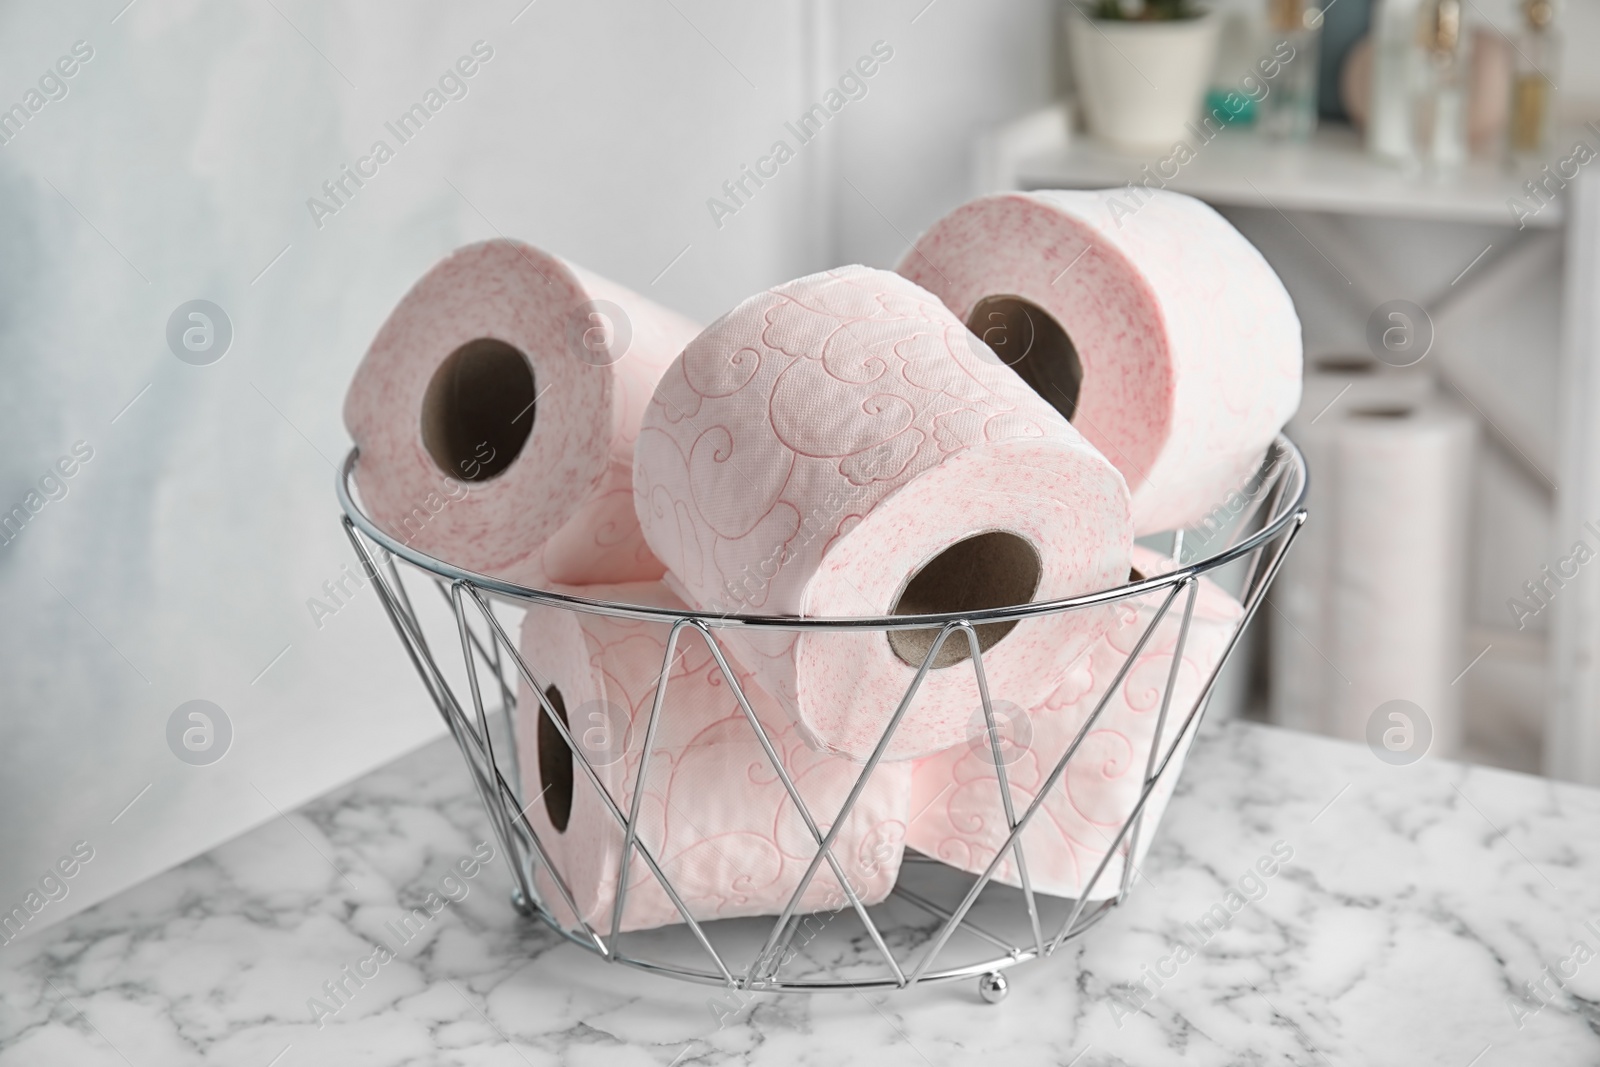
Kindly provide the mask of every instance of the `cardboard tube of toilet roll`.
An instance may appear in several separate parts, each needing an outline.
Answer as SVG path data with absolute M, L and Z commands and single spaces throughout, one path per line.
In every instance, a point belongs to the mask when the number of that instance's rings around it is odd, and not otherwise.
M 1118 467 L 1131 489 L 1137 535 L 1185 527 L 1197 521 L 1253 474 L 1271 441 L 1299 403 L 1302 347 L 1299 321 L 1286 290 L 1260 253 L 1213 209 L 1190 197 L 1164 191 L 1006 193 L 971 201 L 935 223 L 905 256 L 897 271 L 933 292 Z
M 1054 895 L 1078 898 L 1139 799 L 1153 743 L 1162 757 L 1177 735 L 1243 615 L 1241 606 L 1210 580 L 1202 578 L 1161 738 L 1155 736 L 1163 696 L 1170 677 L 1187 594 L 1181 592 L 1021 837 L 1032 889 Z M 1045 702 L 1035 709 L 995 708 L 1003 762 L 1018 816 L 1027 808 L 1155 616 L 1168 591 L 1161 590 L 1135 600 L 1117 628 L 1106 633 Z M 1009 833 L 986 722 L 977 718 L 970 741 L 915 764 L 908 845 L 944 863 L 981 874 Z M 1135 862 L 1141 862 L 1164 812 L 1195 730 L 1190 729 L 1145 805 Z M 1090 893 L 1094 900 L 1115 896 L 1122 878 L 1121 846 Z M 1132 552 L 1136 570 L 1148 577 L 1171 571 L 1173 563 L 1137 545 Z M 996 870 L 995 879 L 1010 885 L 1022 884 L 1013 854 L 1009 849 Z
M 702 638 L 691 631 L 680 637 L 671 665 L 639 809 L 638 834 L 697 921 L 782 912 L 817 850 L 815 842 Z M 530 608 L 522 627 L 520 652 L 620 811 L 630 812 L 643 756 L 644 736 L 664 664 L 668 626 L 536 605 Z M 568 887 L 584 920 L 603 934 L 609 933 L 623 857 L 624 832 L 524 681 L 517 702 L 517 740 L 529 821 Z M 879 765 L 832 848 L 853 889 L 866 905 L 882 901 L 893 887 L 901 858 L 911 773 L 908 763 Z M 738 680 L 813 817 L 824 833 L 833 825 L 861 767 L 812 750 L 749 675 Z M 621 930 L 637 930 L 684 921 L 643 859 L 631 858 Z M 657 582 L 583 588 L 580 594 L 618 602 L 681 609 L 683 603 Z M 836 876 L 825 861 L 800 899 L 801 913 L 850 906 Z M 546 869 L 536 874 L 543 899 L 563 923 L 577 925 Z
M 659 577 L 662 567 L 644 545 L 632 507 L 631 474 L 633 444 L 642 412 L 664 368 L 699 329 L 693 322 L 547 253 L 517 241 L 497 240 L 460 248 L 431 269 L 392 311 L 357 370 L 345 401 L 345 422 L 361 454 L 354 475 L 367 513 L 392 536 L 461 567 L 525 584 L 635 580 Z
M 646 415 L 636 453 L 636 503 L 647 542 L 669 568 L 668 585 L 702 609 L 801 616 L 846 616 L 950 612 L 1068 597 L 1118 585 L 1126 578 L 1131 535 L 1125 482 L 1108 461 L 923 289 L 895 274 L 856 266 L 798 279 L 747 300 L 704 331 L 664 376 Z M 938 631 L 792 632 L 729 630 L 742 661 L 822 749 L 862 761 L 871 756 Z M 1028 705 L 1050 693 L 1067 663 L 1112 621 L 1109 611 L 1087 610 L 977 627 L 989 688 L 998 695 Z M 963 740 L 979 694 L 967 639 L 958 633 L 944 644 L 886 752 L 886 759 L 916 759 Z

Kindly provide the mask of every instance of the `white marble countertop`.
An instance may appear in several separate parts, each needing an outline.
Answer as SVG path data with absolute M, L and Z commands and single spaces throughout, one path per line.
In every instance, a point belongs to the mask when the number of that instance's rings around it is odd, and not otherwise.
M 373 950 L 378 929 L 420 903 L 488 833 L 457 752 L 441 742 L 71 919 L 0 947 L 0 1067 L 401 1065 L 968 1064 L 1438 1064 L 1452 1066 L 1600 1064 L 1600 791 L 1428 759 L 1407 768 L 1382 764 L 1366 748 L 1245 724 L 1206 727 L 1135 892 L 1104 921 L 1050 959 L 1010 970 L 1012 993 L 1000 1006 L 982 1004 L 971 981 L 894 992 L 762 997 L 719 1023 L 707 1006 L 710 990 L 607 965 L 512 912 L 509 875 L 499 855 L 449 890 L 432 921 L 332 1016 L 318 1019 L 308 1001 Z M 1275 846 L 1293 855 L 1221 932 L 1181 964 L 1173 954 L 1189 928 Z

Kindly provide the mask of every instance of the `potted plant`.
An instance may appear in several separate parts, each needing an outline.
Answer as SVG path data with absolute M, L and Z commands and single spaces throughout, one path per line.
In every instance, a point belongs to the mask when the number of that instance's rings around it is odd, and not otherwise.
M 1214 66 L 1219 22 L 1215 14 L 1188 0 L 1099 0 L 1090 15 L 1074 1 L 1067 29 L 1076 84 L 1091 133 L 1116 145 L 1134 149 L 1167 149 L 1187 136 L 1185 125 L 1198 115 Z

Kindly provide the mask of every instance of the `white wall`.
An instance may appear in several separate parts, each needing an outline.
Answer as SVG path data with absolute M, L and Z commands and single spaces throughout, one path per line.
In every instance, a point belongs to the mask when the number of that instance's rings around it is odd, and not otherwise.
M 926 0 L 910 3 L 877 0 L 840 4 L 835 47 L 840 67 L 874 39 L 890 40 L 898 51 L 876 99 L 840 128 L 837 173 L 836 251 L 838 260 L 891 268 L 923 229 L 971 196 L 974 140 L 987 129 L 1045 104 L 1056 94 L 1057 3 L 1052 0 L 1010 0 L 1004 4 L 974 0 L 941 0 L 925 9 Z
M 89 5 L 8 5 L 0 14 L 0 100 L 14 101 L 78 39 L 95 55 L 0 153 L 0 499 L 8 508 L 75 440 L 89 441 L 95 456 L 0 554 L 0 594 L 7 606 L 0 700 L 0 904 L 7 910 L 74 840 L 90 840 L 97 855 L 41 924 L 171 865 L 437 735 L 441 729 L 369 590 L 317 630 L 305 603 L 353 557 L 338 525 L 331 466 L 349 447 L 339 409 L 354 364 L 393 303 L 434 260 L 455 246 L 504 232 L 547 246 L 696 316 L 711 317 L 747 293 L 820 266 L 811 165 L 786 171 L 719 231 L 704 200 L 774 138 L 810 91 L 808 6 L 796 0 L 751 7 L 726 0 L 614 3 L 515 0 L 462 7 L 164 0 L 106 0 Z M 480 38 L 494 57 L 339 213 L 315 227 L 304 202 Z M 179 363 L 163 340 L 168 314 L 196 296 L 221 304 L 236 328 L 231 351 L 211 367 Z M 231 752 L 209 768 L 179 763 L 164 740 L 168 715 L 194 697 L 220 704 L 236 728 Z

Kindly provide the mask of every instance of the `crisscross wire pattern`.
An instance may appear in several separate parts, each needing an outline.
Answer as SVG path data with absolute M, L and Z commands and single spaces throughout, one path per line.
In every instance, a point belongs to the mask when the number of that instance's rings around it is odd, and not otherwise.
M 1149 798 L 1177 769 L 1202 717 L 1211 691 L 1303 522 L 1307 471 L 1298 450 L 1280 435 L 1254 478 L 1201 529 L 1173 534 L 1173 572 L 1071 600 L 951 615 L 802 619 L 731 615 L 612 604 L 518 586 L 462 570 L 403 545 L 378 528 L 360 509 L 349 488 L 357 454 L 348 455 L 337 483 L 344 528 L 416 672 L 459 747 L 516 880 L 515 904 L 577 944 L 613 962 L 673 977 L 745 990 L 784 991 L 890 988 L 981 975 L 1052 953 L 1093 924 L 1131 891 Z M 667 858 L 640 833 L 640 798 L 652 765 L 675 657 L 686 641 L 702 641 L 726 680 L 748 726 L 816 850 L 777 918 L 698 920 L 667 874 Z M 834 851 L 842 831 L 947 641 L 965 642 L 976 677 L 999 805 L 1009 830 L 982 871 L 970 874 L 909 852 L 888 900 L 868 906 Z M 838 810 L 812 811 L 728 660 L 721 634 L 735 626 L 789 631 L 933 629 L 936 638 Z M 1117 673 L 1025 805 L 1016 803 L 975 626 L 1063 611 L 1090 610 L 1134 598 L 1157 604 Z M 521 604 L 653 621 L 667 631 L 662 667 L 644 727 L 634 788 L 616 797 L 547 694 L 548 684 L 523 658 L 496 606 Z M 1080 753 L 1115 692 L 1165 619 L 1176 620 L 1176 644 L 1136 802 L 1112 836 L 1077 900 L 1036 893 L 1029 877 L 1023 834 Z M 513 714 L 521 682 L 571 753 L 574 767 L 623 835 L 621 863 L 608 921 L 591 923 L 526 813 L 542 798 L 524 794 L 514 734 L 520 716 Z M 1242 616 L 1195 700 L 1173 699 L 1201 577 L 1228 566 L 1241 582 Z M 622 931 L 624 908 L 640 867 L 670 900 L 682 923 L 637 933 Z M 839 887 L 830 911 L 801 914 L 801 901 L 825 864 Z M 1018 885 L 996 882 L 996 872 L 1010 856 Z M 1115 889 L 1099 889 L 1116 862 L 1121 865 Z M 431 583 L 443 601 L 411 594 Z

